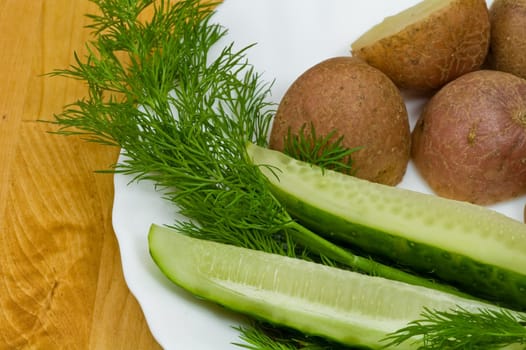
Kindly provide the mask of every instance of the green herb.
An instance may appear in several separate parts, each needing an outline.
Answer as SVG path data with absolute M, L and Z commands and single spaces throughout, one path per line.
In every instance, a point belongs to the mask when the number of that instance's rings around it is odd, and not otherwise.
M 517 315 L 501 309 L 497 310 L 485 309 L 475 313 L 459 308 L 458 310 L 443 312 L 426 309 L 422 315 L 422 319 L 413 321 L 406 327 L 390 335 L 386 339 L 387 343 L 386 348 L 409 341 L 415 337 L 423 337 L 424 343 L 423 349 L 480 350 L 486 350 L 499 349 L 512 344 L 526 344 L 526 315 L 522 314 Z M 526 349 L 526 345 L 521 348 Z
M 90 15 L 96 40 L 89 43 L 88 57 L 76 57 L 76 65 L 65 70 L 57 70 L 52 74 L 84 80 L 88 84 L 89 96 L 68 106 L 63 113 L 55 117 L 61 134 L 80 134 L 90 141 L 122 147 L 123 158 L 113 171 L 134 176 L 134 180 L 152 180 L 167 199 L 177 204 L 182 214 L 192 218 L 193 222 L 176 223 L 192 233 L 200 234 L 223 242 L 284 253 L 282 241 L 270 238 L 275 232 L 282 231 L 284 222 L 290 221 L 288 215 L 265 189 L 266 185 L 244 158 L 245 143 L 250 140 L 264 145 L 273 111 L 271 104 L 266 101 L 270 86 L 263 83 L 259 76 L 246 61 L 243 53 L 248 47 L 235 52 L 231 43 L 215 54 L 211 50 L 227 33 L 220 25 L 210 23 L 214 6 L 193 0 L 168 5 L 168 1 L 149 1 L 95 0 L 103 15 Z M 154 7 L 152 20 L 146 22 L 139 19 L 140 14 L 149 7 Z M 213 53 L 218 57 L 213 60 L 208 60 Z M 283 233 L 285 242 L 291 243 Z
M 55 116 L 56 132 L 65 135 L 79 135 L 89 141 L 122 148 L 121 161 L 110 171 L 130 175 L 134 181 L 151 180 L 166 199 L 176 205 L 182 215 L 192 221 L 175 221 L 173 225 L 189 235 L 285 255 L 317 260 L 327 264 L 349 265 L 369 273 L 402 277 L 410 275 L 357 256 L 344 249 L 326 241 L 292 220 L 287 212 L 268 190 L 268 182 L 247 158 L 245 148 L 247 141 L 265 146 L 275 106 L 268 101 L 270 87 L 246 60 L 245 53 L 249 46 L 236 51 L 233 44 L 224 44 L 226 29 L 211 21 L 214 11 L 214 4 L 191 0 L 172 3 L 167 0 L 92 0 L 100 8 L 100 15 L 89 15 L 94 39 L 88 43 L 86 56 L 75 55 L 75 65 L 54 71 L 50 75 L 81 80 L 87 84 L 88 96 L 66 106 L 63 112 Z M 334 159 L 334 154 L 347 155 L 336 141 L 336 146 L 320 148 L 317 156 Z M 145 11 L 152 11 L 151 19 L 140 19 Z
M 256 321 L 249 327 L 234 327 L 243 335 L 239 338 L 245 343 L 235 343 L 240 347 L 251 350 L 294 350 L 298 349 L 307 350 L 351 350 L 356 348 L 332 342 L 318 337 L 306 335 L 296 331 L 282 328 L 265 322 Z
M 292 134 L 290 127 L 284 141 L 284 148 L 283 152 L 296 159 L 318 165 L 323 168 L 334 170 L 349 174 L 353 173 L 353 166 L 352 153 L 360 149 L 359 147 L 355 148 L 348 148 L 343 145 L 343 135 L 336 138 L 337 130 L 332 131 L 326 135 L 322 136 L 317 135 L 313 122 L 307 132 L 305 123 L 296 134 Z

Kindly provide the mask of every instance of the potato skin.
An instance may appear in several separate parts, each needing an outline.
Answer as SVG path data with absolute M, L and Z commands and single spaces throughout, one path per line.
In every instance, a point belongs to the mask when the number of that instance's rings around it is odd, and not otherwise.
M 445 197 L 485 205 L 513 198 L 526 192 L 526 80 L 505 72 L 485 70 L 467 74 L 446 85 L 427 103 L 412 133 L 412 157 L 418 171 L 436 194 Z
M 526 79 L 526 0 L 495 0 L 490 8 L 491 37 L 490 48 L 490 52 L 488 56 L 489 67 L 493 69 L 511 73 Z
M 344 136 L 343 145 L 349 148 L 364 147 L 352 154 L 353 168 L 355 176 L 375 182 L 391 185 L 399 184 L 406 170 L 410 153 L 410 131 L 407 111 L 400 92 L 390 79 L 381 72 L 358 59 L 350 57 L 334 57 L 321 62 L 313 66 L 296 79 L 286 92 L 277 109 L 270 137 L 270 147 L 279 150 L 283 150 L 285 137 L 290 127 L 291 132 L 297 135 L 304 124 L 309 131 L 312 123 L 318 136 L 325 136 L 336 129 L 336 137 Z
M 352 51 L 352 55 L 363 59 L 389 76 L 399 88 L 423 92 L 430 92 L 438 89 L 448 82 L 466 73 L 479 69 L 485 61 L 489 46 L 490 34 L 490 27 L 488 10 L 486 0 L 456 0 L 446 7 L 432 14 L 428 17 L 408 26 L 397 33 L 386 37 L 370 45 Z

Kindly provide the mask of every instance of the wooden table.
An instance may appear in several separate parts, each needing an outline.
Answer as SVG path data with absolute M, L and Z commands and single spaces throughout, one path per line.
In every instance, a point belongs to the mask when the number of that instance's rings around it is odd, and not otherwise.
M 108 168 L 117 158 L 118 150 L 83 142 L 79 138 L 59 136 L 48 133 L 52 126 L 36 120 L 50 120 L 67 103 L 84 95 L 85 89 L 80 83 L 60 78 L 41 77 L 55 68 L 63 68 L 73 62 L 73 50 L 81 52 L 88 37 L 86 13 L 95 11 L 94 5 L 85 0 L 0 0 L 0 301 L 0 349 L 160 349 L 151 335 L 138 304 L 124 282 L 118 248 L 111 222 L 113 191 L 113 175 L 95 174 L 95 170 Z

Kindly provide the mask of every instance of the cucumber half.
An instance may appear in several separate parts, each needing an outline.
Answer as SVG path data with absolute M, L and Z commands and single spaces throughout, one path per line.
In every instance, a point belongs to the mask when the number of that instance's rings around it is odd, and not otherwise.
M 280 152 L 249 144 L 246 150 L 253 163 L 259 165 L 262 172 L 269 180 L 275 196 L 300 223 L 328 239 L 344 242 L 372 255 L 406 266 L 421 273 L 430 274 L 475 296 L 487 299 L 518 310 L 526 310 L 526 225 L 492 210 L 479 206 L 404 189 L 378 184 L 311 165 L 294 159 Z
M 189 237 L 175 230 L 153 224 L 150 229 L 148 239 L 151 256 L 163 273 L 176 284 L 195 295 L 222 305 L 227 308 L 281 325 L 290 327 L 308 334 L 317 335 L 349 345 L 378 348 L 385 344 L 381 341 L 388 334 L 406 326 L 409 322 L 419 318 L 425 307 L 437 310 L 450 310 L 460 307 L 476 313 L 482 308 L 496 309 L 492 305 L 434 290 L 378 277 L 371 276 L 292 258 Z M 417 349 L 421 342 L 419 338 L 401 344 L 397 349 Z

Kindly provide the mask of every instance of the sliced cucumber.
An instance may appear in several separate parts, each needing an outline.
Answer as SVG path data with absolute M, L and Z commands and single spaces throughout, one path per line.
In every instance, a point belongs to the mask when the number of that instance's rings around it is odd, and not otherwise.
M 330 239 L 346 242 L 368 253 L 382 257 L 424 273 L 430 273 L 474 295 L 520 310 L 526 309 L 526 225 L 489 209 L 483 207 L 408 190 L 374 183 L 332 171 L 326 170 L 292 159 L 282 153 L 250 144 L 246 149 L 254 164 L 264 165 L 259 168 L 271 182 L 274 193 L 293 217 L 297 218 L 303 225 Z
M 369 276 L 301 260 L 189 237 L 169 228 L 152 225 L 148 237 L 151 256 L 162 271 L 171 281 L 195 295 L 223 305 L 227 308 L 299 330 L 307 334 L 319 335 L 345 344 L 377 348 L 383 345 L 381 341 L 386 335 L 403 327 L 409 322 L 419 318 L 424 307 L 439 310 L 448 310 L 461 307 L 473 312 L 493 306 L 430 289 L 381 278 Z M 406 342 L 397 349 L 416 349 L 420 343 L 416 338 L 414 343 Z

